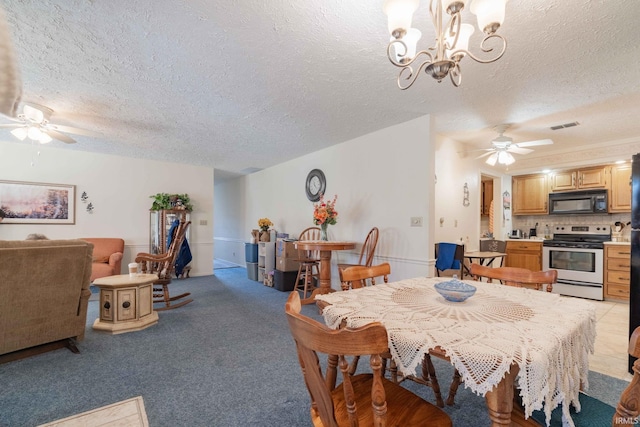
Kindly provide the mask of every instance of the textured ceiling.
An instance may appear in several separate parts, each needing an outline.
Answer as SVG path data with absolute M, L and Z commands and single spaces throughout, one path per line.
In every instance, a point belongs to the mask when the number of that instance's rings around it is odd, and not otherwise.
M 434 115 L 437 132 L 473 146 L 487 147 L 496 135 L 492 128 L 501 122 L 514 124 L 506 134 L 518 141 L 552 138 L 556 143 L 519 158 L 542 156 L 549 161 L 554 151 L 565 152 L 578 145 L 591 147 L 637 141 L 640 134 L 640 45 L 636 31 L 640 13 L 636 0 L 512 0 L 507 3 L 507 16 L 501 32 L 509 43 L 504 58 L 486 66 L 466 59 L 462 63 L 463 86 L 454 88 L 447 79 L 439 84 L 425 74 L 406 92 L 396 88 L 397 69 L 386 59 L 386 17 L 382 11 L 382 0 L 362 2 L 339 0 L 138 0 L 134 1 L 60 0 L 4 0 L 3 5 L 10 25 L 24 81 L 24 100 L 46 105 L 55 111 L 51 121 L 97 132 L 98 136 L 76 136 L 78 143 L 67 148 L 216 167 L 216 177 L 231 176 L 256 168 L 264 168 L 426 114 Z M 414 25 L 423 31 L 422 48 L 433 38 L 427 1 L 423 0 L 414 18 Z M 553 132 L 548 127 L 577 120 L 581 126 Z M 0 131 L 0 138 L 13 139 L 7 129 Z M 472 51 L 480 41 L 477 32 L 472 39 Z

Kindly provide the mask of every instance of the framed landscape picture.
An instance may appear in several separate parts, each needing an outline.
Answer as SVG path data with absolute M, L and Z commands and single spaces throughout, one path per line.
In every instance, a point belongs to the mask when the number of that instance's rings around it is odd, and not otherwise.
M 70 185 L 24 182 L 0 180 L 0 208 L 4 216 L 3 223 L 39 224 L 75 224 L 75 185 Z

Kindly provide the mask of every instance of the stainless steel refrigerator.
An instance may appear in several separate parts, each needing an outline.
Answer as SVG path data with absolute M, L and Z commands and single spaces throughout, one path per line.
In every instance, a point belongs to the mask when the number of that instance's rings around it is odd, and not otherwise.
M 630 301 L 629 310 L 630 310 L 629 331 L 629 338 L 636 327 L 640 326 L 640 153 L 632 156 L 632 171 L 631 180 L 632 192 L 631 233 L 630 237 L 631 243 Z M 632 373 L 632 364 L 637 359 L 629 355 L 629 372 Z

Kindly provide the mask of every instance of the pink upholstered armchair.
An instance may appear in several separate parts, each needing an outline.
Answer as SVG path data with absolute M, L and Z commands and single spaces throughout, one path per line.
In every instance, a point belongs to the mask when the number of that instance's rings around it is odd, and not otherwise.
M 123 257 L 124 245 L 124 240 L 119 238 L 82 238 L 82 240 L 92 243 L 94 246 L 91 279 L 91 283 L 97 278 L 121 274 L 121 262 Z

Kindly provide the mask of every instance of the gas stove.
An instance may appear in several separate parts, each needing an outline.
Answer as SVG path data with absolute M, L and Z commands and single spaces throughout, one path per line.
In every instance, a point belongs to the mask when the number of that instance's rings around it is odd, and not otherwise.
M 604 242 L 611 240 L 611 227 L 607 225 L 559 225 L 554 227 L 553 239 L 544 241 L 542 246 L 553 247 L 580 248 L 585 248 L 604 249 Z

